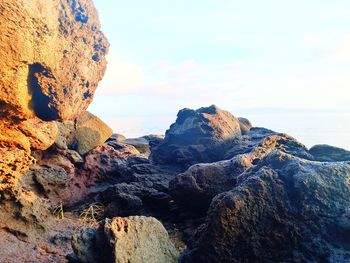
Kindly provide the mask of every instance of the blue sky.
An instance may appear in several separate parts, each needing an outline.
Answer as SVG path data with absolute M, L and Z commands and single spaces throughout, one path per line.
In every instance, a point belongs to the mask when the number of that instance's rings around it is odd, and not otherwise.
M 296 0 L 292 1 L 276 0 L 257 1 L 209 0 L 205 1 L 189 0 L 109 1 L 95 0 L 95 4 L 99 12 L 102 28 L 111 43 L 111 49 L 108 57 L 109 65 L 104 79 L 101 83 L 90 110 L 100 116 L 111 125 L 114 130 L 121 129 L 129 132 L 122 123 L 116 123 L 117 118 L 132 119 L 143 118 L 142 123 L 157 122 L 156 117 L 162 118 L 164 124 L 148 131 L 159 132 L 174 120 L 178 109 L 185 107 L 196 108 L 214 103 L 236 115 L 246 115 L 276 112 L 301 112 L 346 113 L 350 112 L 350 0 Z

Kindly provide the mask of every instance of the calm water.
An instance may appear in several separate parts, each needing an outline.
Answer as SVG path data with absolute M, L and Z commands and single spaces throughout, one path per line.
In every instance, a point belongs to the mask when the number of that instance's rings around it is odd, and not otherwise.
M 328 144 L 344 148 L 350 150 L 350 113 L 314 114 L 284 114 L 245 114 L 244 117 L 247 117 L 255 127 L 263 127 L 280 132 L 286 133 L 297 139 L 308 147 L 317 144 Z M 164 134 L 166 130 L 175 120 L 175 116 L 163 117 L 126 117 L 104 118 L 104 121 L 110 125 L 116 133 L 121 133 L 128 137 L 137 137 L 148 134 Z

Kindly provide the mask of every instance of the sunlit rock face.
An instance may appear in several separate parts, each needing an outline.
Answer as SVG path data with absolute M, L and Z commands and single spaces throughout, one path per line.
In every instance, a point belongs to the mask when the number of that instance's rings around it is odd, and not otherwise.
M 0 142 L 0 189 L 16 183 L 15 177 L 24 172 L 33 161 L 29 150 L 34 149 L 45 150 L 54 143 L 57 132 L 56 124 L 48 121 L 59 120 L 73 120 L 85 110 L 92 100 L 94 92 L 105 71 L 106 65 L 105 55 L 108 51 L 109 45 L 105 37 L 101 32 L 97 13 L 91 0 L 55 0 L 51 1 L 37 0 L 16 0 L 12 1 L 0 0 L 0 127 L 1 131 Z
M 241 136 L 241 128 L 239 119 L 235 117 L 229 112 L 221 110 L 217 106 L 213 105 L 209 107 L 204 107 L 197 110 L 185 109 L 179 111 L 176 122 L 167 130 L 165 138 L 161 143 L 153 147 L 151 158 L 157 163 L 178 164 L 182 166 L 188 166 L 200 162 L 210 162 L 220 160 L 224 151 L 225 145 L 235 138 Z
M 30 118 L 36 116 L 44 120 L 67 119 L 72 119 L 85 110 L 91 101 L 95 90 L 104 73 L 106 65 L 105 55 L 108 49 L 108 42 L 101 32 L 97 14 L 92 2 L 88 0 L 60 0 L 50 1 L 38 0 L 22 1 L 18 0 L 12 1 L 0 0 L 0 54 L 1 58 L 0 65 L 0 103 L 2 112 L 18 118 Z
M 100 229 L 84 228 L 80 229 L 72 238 L 72 245 L 79 261 L 83 263 L 102 262 L 126 263 L 131 262 L 139 263 L 144 262 L 165 263 L 173 263 L 178 262 L 178 252 L 170 240 L 167 232 L 161 223 L 153 217 L 137 216 L 123 218 L 117 217 L 110 219 L 106 219 L 101 224 Z

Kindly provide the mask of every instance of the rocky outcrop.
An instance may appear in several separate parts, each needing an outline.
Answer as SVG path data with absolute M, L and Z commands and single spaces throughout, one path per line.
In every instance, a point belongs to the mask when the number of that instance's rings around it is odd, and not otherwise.
M 177 262 L 178 254 L 174 246 L 170 241 L 167 232 L 161 223 L 153 217 L 137 217 L 121 218 L 106 219 L 100 230 L 86 229 L 82 229 L 73 237 L 72 244 L 75 252 L 81 263 L 100 262 L 111 262 L 126 263 L 130 262 L 141 263 L 154 263 Z M 101 250 L 106 251 L 104 255 L 98 255 L 102 252 L 99 248 L 104 248 Z M 111 255 L 112 259 L 105 259 L 105 255 Z
M 350 188 L 348 182 L 350 174 L 350 165 L 345 163 L 329 164 L 308 161 L 277 150 L 268 154 L 242 173 L 230 176 L 237 182 L 233 188 L 214 197 L 207 214 L 206 222 L 198 231 L 190 248 L 183 257 L 182 262 L 312 262 L 346 262 L 350 257 L 349 246 L 350 242 L 346 236 L 350 229 L 349 208 Z M 227 179 L 231 171 L 227 171 Z M 188 202 L 193 199 L 187 198 Z
M 245 171 L 251 168 L 258 162 L 272 152 L 277 150 L 297 156 L 312 158 L 308 153 L 306 147 L 288 135 L 280 134 L 261 128 L 253 128 L 249 134 L 240 137 L 234 140 L 230 145 L 230 149 L 227 153 L 227 156 L 234 156 L 233 158 L 217 162 L 210 163 L 196 164 L 192 166 L 184 172 L 177 175 L 169 184 L 169 188 L 173 196 L 180 202 L 192 209 L 201 210 L 205 212 L 209 206 L 212 198 L 221 193 L 232 189 L 237 186 L 237 176 L 241 174 Z M 187 202 L 191 200 L 194 202 Z
M 167 131 L 164 140 L 152 148 L 152 152 L 151 157 L 154 162 L 166 164 L 166 163 L 175 164 L 188 167 L 193 164 L 201 162 L 210 162 L 222 159 L 225 145 L 233 139 L 241 135 L 240 121 L 228 112 L 224 111 L 213 105 L 209 107 L 196 110 L 184 109 L 179 112 L 176 121 Z
M 91 102 L 95 90 L 104 73 L 106 65 L 105 55 L 109 45 L 105 37 L 101 32 L 96 10 L 90 0 L 69 1 L 57 0 L 48 2 L 41 0 L 17 1 L 0 1 L 0 97 L 0 189 L 7 189 L 16 187 L 20 175 L 26 172 L 33 161 L 30 150 L 45 150 L 51 146 L 55 140 L 57 129 L 56 124 L 48 121 L 55 120 L 73 120 L 83 112 Z
M 68 119 L 73 119 L 86 109 L 92 100 L 93 95 L 98 83 L 102 78 L 106 65 L 105 55 L 108 50 L 108 42 L 101 32 L 97 14 L 92 2 L 88 0 L 69 1 L 57 0 L 48 2 L 41 0 L 19 1 L 0 1 L 0 54 L 1 58 L 0 65 L 0 112 L 17 119 L 29 119 L 36 116 L 43 120 Z
M 350 151 L 348 151 L 344 149 L 332 146 L 322 144 L 324 145 L 316 145 L 310 148 L 310 154 L 312 154 L 315 160 L 320 161 L 329 162 L 346 161 L 350 161 Z

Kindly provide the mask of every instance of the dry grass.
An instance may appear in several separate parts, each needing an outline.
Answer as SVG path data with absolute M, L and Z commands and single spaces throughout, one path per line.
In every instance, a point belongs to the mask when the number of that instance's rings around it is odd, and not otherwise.
M 65 218 L 64 214 L 64 210 L 62 202 L 61 201 L 59 205 L 52 208 L 52 212 L 56 217 L 57 215 L 58 219 L 63 219 Z
M 104 214 L 105 210 L 105 206 L 103 204 L 99 203 L 92 203 L 86 208 L 80 212 L 79 217 L 79 221 L 86 225 L 90 227 L 96 227 L 101 219 L 103 219 Z

